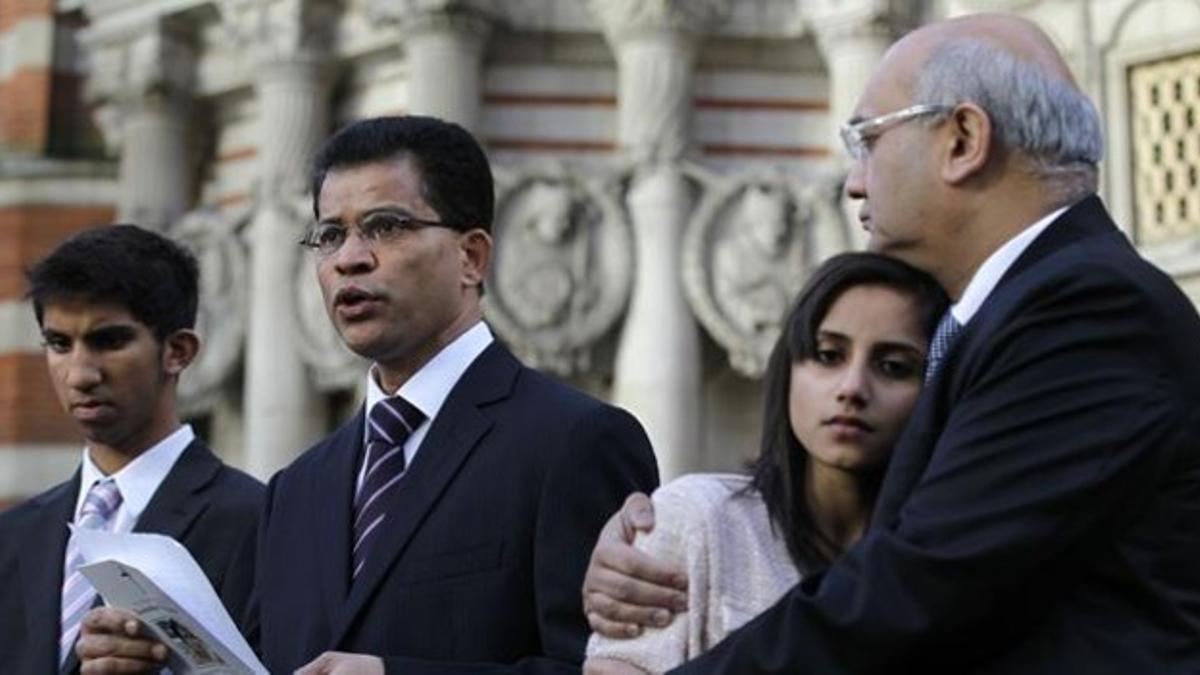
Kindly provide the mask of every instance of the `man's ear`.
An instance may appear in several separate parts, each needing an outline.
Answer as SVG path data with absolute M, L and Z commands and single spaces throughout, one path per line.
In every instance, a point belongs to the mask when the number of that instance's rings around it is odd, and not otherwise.
M 162 366 L 165 373 L 174 376 L 180 375 L 196 357 L 201 347 L 201 341 L 197 333 L 190 329 L 180 329 L 167 336 L 163 342 L 162 359 Z
M 956 106 L 944 124 L 951 141 L 943 161 L 942 179 L 951 184 L 959 184 L 985 169 L 993 151 L 992 136 L 992 125 L 987 112 L 974 103 L 966 102 Z
M 473 229 L 461 234 L 459 243 L 462 261 L 462 281 L 464 286 L 481 286 L 486 278 L 490 263 L 493 247 L 492 237 L 482 229 Z

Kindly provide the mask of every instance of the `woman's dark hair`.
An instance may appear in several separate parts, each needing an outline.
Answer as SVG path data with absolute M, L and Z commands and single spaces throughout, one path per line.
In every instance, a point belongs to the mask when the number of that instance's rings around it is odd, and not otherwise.
M 790 422 L 789 405 L 792 364 L 814 356 L 818 328 L 832 305 L 846 290 L 863 285 L 876 285 L 890 288 L 913 298 L 920 313 L 920 324 L 926 336 L 931 335 L 948 303 L 946 294 L 930 276 L 899 261 L 873 253 L 844 253 L 828 259 L 814 272 L 798 295 L 770 357 L 764 378 L 765 398 L 761 452 L 753 467 L 752 486 L 764 500 L 773 526 L 781 533 L 793 561 L 802 572 L 808 573 L 832 563 L 830 552 L 840 547 L 818 531 L 805 494 L 805 473 L 809 460 L 807 451 L 796 438 Z

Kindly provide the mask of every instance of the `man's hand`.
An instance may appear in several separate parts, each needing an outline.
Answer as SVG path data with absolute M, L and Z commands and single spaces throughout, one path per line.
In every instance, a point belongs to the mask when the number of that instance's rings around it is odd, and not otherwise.
M 296 671 L 295 675 L 384 675 L 385 669 L 382 659 L 374 656 L 335 652 L 326 652 L 313 661 Z
M 604 525 L 590 560 L 583 586 L 583 606 L 591 628 L 598 633 L 611 638 L 628 638 L 638 636 L 644 626 L 662 627 L 669 624 L 674 612 L 685 611 L 687 607 L 687 581 L 685 572 L 677 567 L 660 562 L 634 547 L 633 542 L 637 532 L 648 532 L 654 527 L 654 514 L 651 500 L 645 494 L 633 493 L 626 501 L 622 508 Z
M 75 648 L 81 663 L 81 675 L 88 675 L 140 673 L 157 673 L 165 664 L 168 652 L 167 647 L 151 638 L 135 615 L 126 611 L 107 607 L 101 607 L 89 611 L 82 620 L 80 637 Z

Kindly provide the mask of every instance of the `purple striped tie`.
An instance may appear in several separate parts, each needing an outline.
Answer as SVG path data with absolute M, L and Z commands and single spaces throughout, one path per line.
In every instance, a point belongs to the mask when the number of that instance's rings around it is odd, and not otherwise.
M 92 586 L 78 570 L 84 561 L 74 537 L 70 537 L 65 558 L 64 582 L 61 594 L 60 664 L 66 661 L 80 630 L 80 622 L 95 600 L 96 594 Z M 110 479 L 95 482 L 87 493 L 77 521 L 76 527 L 100 530 L 107 529 L 111 518 L 122 502 L 122 497 L 115 482 Z
M 366 468 L 361 487 L 355 499 L 354 541 L 352 551 L 352 579 L 359 574 L 385 520 L 388 496 L 398 483 L 406 470 L 403 444 L 426 417 L 422 412 L 399 396 L 394 396 L 375 403 L 368 417 L 368 430 L 364 461 Z

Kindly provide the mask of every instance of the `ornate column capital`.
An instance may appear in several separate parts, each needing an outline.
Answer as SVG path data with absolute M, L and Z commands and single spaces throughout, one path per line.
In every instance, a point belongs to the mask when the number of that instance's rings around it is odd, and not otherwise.
M 588 0 L 589 9 L 601 23 L 610 42 L 615 44 L 644 32 L 672 32 L 690 35 L 701 35 L 718 20 L 727 15 L 730 9 L 731 0 Z
M 366 0 L 365 11 L 370 20 L 379 24 L 395 26 L 406 36 L 428 33 L 453 33 L 472 38 L 482 43 L 488 38 L 495 20 L 495 3 L 482 0 Z
M 99 20 L 86 30 L 81 38 L 91 55 L 90 73 L 85 86 L 85 99 L 97 107 L 97 120 L 110 150 L 120 149 L 123 139 L 121 120 L 135 110 L 156 110 L 166 112 L 180 112 L 192 95 L 194 83 L 197 52 L 191 27 L 183 19 L 155 16 L 141 22 L 112 24 Z
M 284 62 L 322 62 L 330 51 L 340 10 L 340 3 L 336 0 L 220 0 L 219 6 L 225 31 L 234 43 L 260 64 Z
M 822 49 L 828 50 L 829 45 L 843 41 L 872 40 L 889 44 L 901 35 L 919 24 L 921 17 L 920 3 L 898 0 L 813 0 L 802 5 L 802 12 Z

